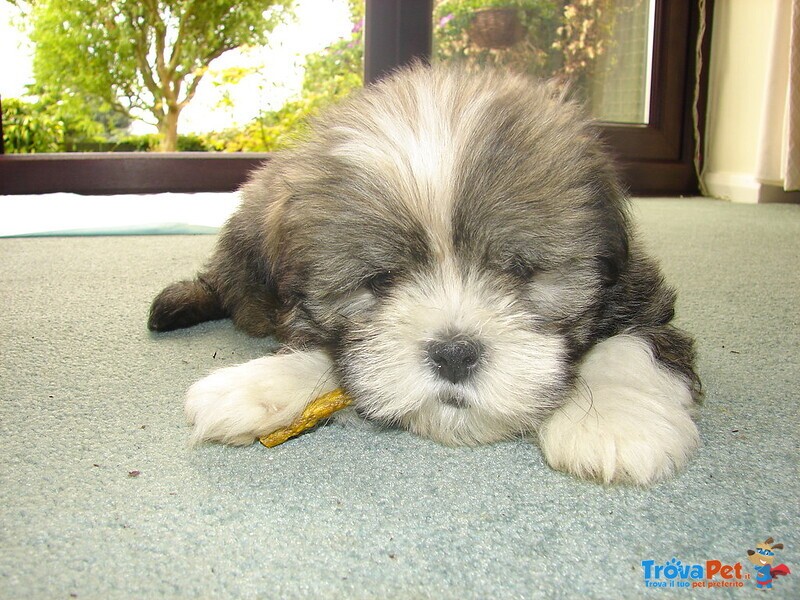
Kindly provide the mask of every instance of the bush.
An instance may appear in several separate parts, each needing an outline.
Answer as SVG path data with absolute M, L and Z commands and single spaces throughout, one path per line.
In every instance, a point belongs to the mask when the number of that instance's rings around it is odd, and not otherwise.
M 208 151 L 209 149 L 202 136 L 194 134 L 183 135 L 179 133 L 177 141 L 177 147 L 178 151 L 189 152 L 199 152 Z
M 3 146 L 6 153 L 29 153 L 58 152 L 63 148 L 65 126 L 63 121 L 43 110 L 36 104 L 13 98 L 2 99 Z

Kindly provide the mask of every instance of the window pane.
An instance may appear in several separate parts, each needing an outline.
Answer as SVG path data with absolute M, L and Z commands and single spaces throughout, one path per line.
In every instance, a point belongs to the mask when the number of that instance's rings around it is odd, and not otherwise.
M 484 65 L 498 65 L 541 77 L 557 77 L 569 82 L 574 93 L 587 104 L 593 116 L 603 121 L 626 123 L 648 123 L 654 0 L 507 0 L 500 2 L 489 0 L 436 0 L 434 12 L 434 60 L 459 61 L 477 69 Z
M 291 144 L 312 114 L 362 85 L 362 46 L 363 0 L 226 0 L 206 3 L 177 3 L 165 0 L 148 3 L 132 0 L 38 0 L 34 3 L 0 3 L 0 39 L 19 38 L 20 44 L 3 44 L 4 59 L 15 66 L 13 76 L 0 81 L 3 104 L 4 145 L 6 152 L 115 151 L 181 150 L 202 151 L 271 151 Z

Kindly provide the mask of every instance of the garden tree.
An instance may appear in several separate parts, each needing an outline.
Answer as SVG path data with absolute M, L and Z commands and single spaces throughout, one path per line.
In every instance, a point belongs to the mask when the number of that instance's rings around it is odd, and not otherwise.
M 31 37 L 35 44 L 34 73 L 37 83 L 47 88 L 60 90 L 64 94 L 92 98 L 129 117 L 140 117 L 142 112 L 151 114 L 161 136 L 160 150 L 173 152 L 176 148 L 180 113 L 192 100 L 210 63 L 225 52 L 246 45 L 264 44 L 269 33 L 291 14 L 292 0 L 37 0 L 30 11 Z
M 203 140 L 210 149 L 229 151 L 274 151 L 294 145 L 307 130 L 309 121 L 327 106 L 340 100 L 363 86 L 363 32 L 365 5 L 364 0 L 347 0 L 352 28 L 350 35 L 332 43 L 321 51 L 306 55 L 302 87 L 298 97 L 288 101 L 277 111 L 265 111 L 242 129 L 231 129 L 204 135 Z

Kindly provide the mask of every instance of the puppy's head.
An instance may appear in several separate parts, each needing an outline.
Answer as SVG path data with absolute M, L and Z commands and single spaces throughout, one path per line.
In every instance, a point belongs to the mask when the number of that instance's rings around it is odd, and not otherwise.
M 520 77 L 491 73 L 469 75 L 455 69 L 418 67 L 398 74 L 333 110 L 317 125 L 309 142 L 270 165 L 280 191 L 270 210 L 268 242 L 275 277 L 293 330 L 310 332 L 334 353 L 344 386 L 354 396 L 360 413 L 450 444 L 481 443 L 513 436 L 533 427 L 558 405 L 574 378 L 575 362 L 595 339 L 607 291 L 626 260 L 627 238 L 622 193 L 593 130 L 576 106 L 563 100 L 552 88 Z

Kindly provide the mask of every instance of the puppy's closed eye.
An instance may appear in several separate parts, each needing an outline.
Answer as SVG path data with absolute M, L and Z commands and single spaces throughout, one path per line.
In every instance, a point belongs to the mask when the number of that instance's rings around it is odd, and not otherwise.
M 609 287 L 616 283 L 619 279 L 622 268 L 619 260 L 611 257 L 599 257 L 597 260 L 597 264 L 601 279 L 604 286 Z
M 363 280 L 363 286 L 376 296 L 386 295 L 394 284 L 398 274 L 396 270 L 385 269 L 376 271 Z
M 541 268 L 520 256 L 513 256 L 505 268 L 505 272 L 521 282 L 526 283 L 530 282 L 537 274 L 541 272 Z

